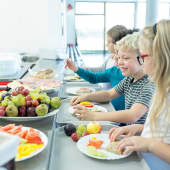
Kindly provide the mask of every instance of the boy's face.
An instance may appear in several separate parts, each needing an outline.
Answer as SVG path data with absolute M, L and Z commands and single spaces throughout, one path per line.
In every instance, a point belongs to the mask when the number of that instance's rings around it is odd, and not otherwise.
M 118 61 L 118 52 L 117 47 L 114 43 L 115 54 L 113 58 L 115 60 L 117 68 L 119 68 Z
M 134 75 L 133 76 L 137 74 L 141 69 L 143 69 L 141 65 L 139 63 L 137 59 L 138 54 L 134 51 L 125 51 L 119 50 L 118 54 L 119 56 L 118 64 L 121 70 L 123 76 L 130 76 Z
M 112 39 L 108 34 L 107 37 L 107 41 L 106 46 L 107 46 L 110 53 L 115 53 L 114 46 L 113 42 L 112 44 Z
M 153 77 L 155 69 L 155 67 L 156 67 L 154 62 L 152 56 L 149 56 L 144 58 L 144 62 L 143 66 L 144 70 L 148 75 L 153 82 Z M 142 37 L 139 42 L 139 46 L 141 55 L 143 55 L 148 54 L 148 53 L 143 44 Z

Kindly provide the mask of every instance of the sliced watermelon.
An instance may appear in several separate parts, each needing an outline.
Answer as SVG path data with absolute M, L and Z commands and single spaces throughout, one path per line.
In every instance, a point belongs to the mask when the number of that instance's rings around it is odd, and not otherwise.
M 25 131 L 22 131 L 18 133 L 15 134 L 19 136 L 24 139 L 25 139 L 28 132 L 28 130 L 23 130 Z
M 27 134 L 25 139 L 27 140 L 32 139 L 36 138 L 34 137 L 39 137 L 40 132 L 39 131 L 35 131 L 34 129 L 30 127 L 30 128 Z
M 5 132 L 7 131 L 3 130 L 2 126 L 0 126 L 0 130 L 1 132 Z
M 99 149 L 103 143 L 103 141 L 96 139 L 89 139 L 89 144 L 86 146 L 93 146 L 97 149 Z
M 22 125 L 18 125 L 20 126 L 17 126 L 12 129 L 7 131 L 7 133 L 16 134 L 20 132 L 22 132 Z
M 15 126 L 15 124 L 10 124 L 5 126 L 4 125 L 3 130 L 5 130 L 6 132 L 14 128 Z
M 33 138 L 27 139 L 27 143 L 33 143 L 40 144 L 44 144 L 44 142 L 42 142 L 41 138 L 38 136 Z

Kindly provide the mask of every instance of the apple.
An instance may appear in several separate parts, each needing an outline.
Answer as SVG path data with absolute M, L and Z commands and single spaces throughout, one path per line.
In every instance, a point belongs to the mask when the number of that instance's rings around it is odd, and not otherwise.
M 81 136 L 83 137 L 89 135 L 89 133 L 87 132 L 83 132 Z
M 71 136 L 72 140 L 76 142 L 79 140 L 79 136 L 80 137 L 78 133 L 73 133 Z
M 101 124 L 97 122 L 90 122 L 87 126 L 87 131 L 89 134 L 93 134 L 100 133 L 102 129 L 102 128 Z

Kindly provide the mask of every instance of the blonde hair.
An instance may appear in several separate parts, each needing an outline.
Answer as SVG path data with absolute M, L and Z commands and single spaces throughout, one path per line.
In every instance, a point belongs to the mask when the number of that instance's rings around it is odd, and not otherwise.
M 149 54 L 153 55 L 153 57 L 152 57 L 154 61 L 156 66 L 154 75 L 153 79 L 155 84 L 156 90 L 156 92 L 153 99 L 151 103 L 155 102 L 154 103 L 153 107 L 150 111 L 150 127 L 153 139 L 154 138 L 155 138 L 154 134 L 154 130 L 156 131 L 156 135 L 162 140 L 163 140 L 168 132 L 168 128 L 170 119 L 170 112 L 169 114 L 170 108 L 170 104 L 168 104 L 168 95 L 170 92 L 168 88 L 170 85 L 170 37 L 169 39 L 170 31 L 170 20 L 162 20 L 157 23 L 157 24 L 156 28 L 157 32 L 155 37 L 153 30 L 153 26 L 145 26 L 141 32 L 141 40 L 144 41 L 143 45 L 145 46 Z M 160 132 L 163 124 L 165 120 L 167 120 L 166 129 L 163 135 L 161 136 L 160 137 Z M 165 115 L 159 126 L 159 128 L 157 124 L 157 118 L 165 111 Z
M 135 33 L 128 35 L 123 38 L 119 41 L 116 42 L 117 48 L 120 50 L 129 51 L 131 51 L 129 50 L 134 51 L 138 54 L 140 54 L 139 51 L 138 38 L 139 40 L 139 32 L 135 32 Z

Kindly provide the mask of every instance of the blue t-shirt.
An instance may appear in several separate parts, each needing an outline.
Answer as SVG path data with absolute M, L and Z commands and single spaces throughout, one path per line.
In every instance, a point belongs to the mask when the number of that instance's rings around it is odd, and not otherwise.
M 117 68 L 117 66 L 114 66 L 114 67 L 107 69 L 103 72 L 93 73 L 88 71 L 81 68 L 80 67 L 76 73 L 77 74 L 82 78 L 92 84 L 103 83 L 111 82 L 112 87 L 115 87 L 124 77 L 121 72 L 120 69 Z M 111 102 L 114 107 L 116 111 L 119 110 L 125 110 L 125 101 L 124 96 L 121 96 L 117 98 L 111 101 Z

